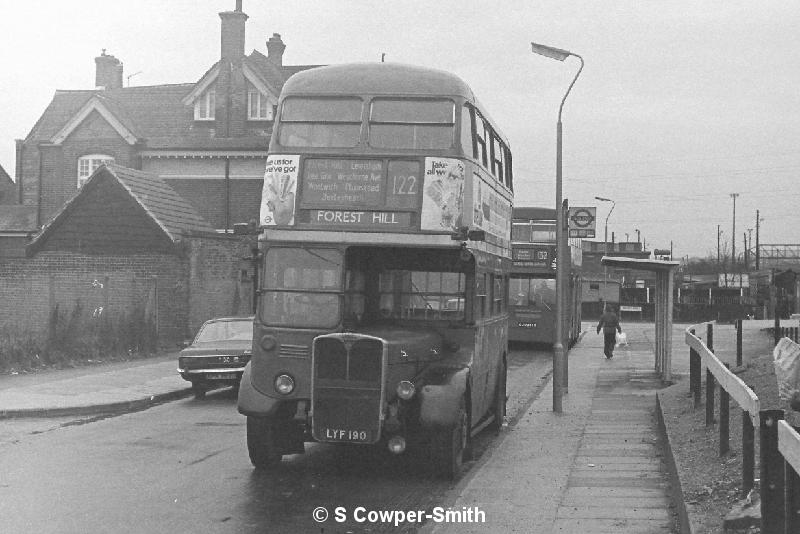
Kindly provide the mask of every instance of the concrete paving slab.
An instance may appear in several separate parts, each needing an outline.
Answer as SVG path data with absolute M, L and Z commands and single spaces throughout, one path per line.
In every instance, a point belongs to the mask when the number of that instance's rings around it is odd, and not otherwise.
M 659 520 L 613 519 L 560 519 L 553 523 L 553 531 L 541 531 L 563 534 L 662 534 L 671 532 L 671 528 Z
M 623 519 L 631 519 L 660 520 L 666 522 L 669 520 L 669 511 L 665 508 L 651 508 L 646 507 L 636 508 L 621 506 L 606 507 L 596 506 L 581 507 L 577 506 L 562 505 L 559 509 L 557 515 L 557 519 L 614 519 L 618 518 Z
M 611 362 L 599 357 L 602 340 L 585 338 L 570 351 L 569 393 L 562 398 L 563 414 L 552 413 L 552 382 L 541 394 L 503 440 L 458 487 L 448 503 L 455 508 L 467 505 L 485 508 L 488 523 L 484 525 L 426 525 L 421 534 L 459 534 L 478 532 L 524 532 L 528 533 L 579 532 L 583 534 L 602 532 L 626 533 L 671 532 L 674 520 L 664 465 L 657 447 L 658 439 L 654 391 L 660 382 L 652 378 L 653 353 L 642 350 L 636 355 L 620 349 Z M 637 341 L 636 326 L 628 329 L 629 339 Z M 641 329 L 637 340 L 645 342 Z

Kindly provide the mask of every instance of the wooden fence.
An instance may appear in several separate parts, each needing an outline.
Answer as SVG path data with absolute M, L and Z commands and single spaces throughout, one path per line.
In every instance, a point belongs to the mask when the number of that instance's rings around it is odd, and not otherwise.
M 797 473 L 800 468 L 800 435 L 785 422 L 783 410 L 762 410 L 757 396 L 738 376 L 731 372 L 727 365 L 718 359 L 713 352 L 714 322 L 705 322 L 686 328 L 685 339 L 690 351 L 690 392 L 693 396 L 695 409 L 701 405 L 701 366 L 706 365 L 706 426 L 714 426 L 716 384 L 720 385 L 719 398 L 719 455 L 729 452 L 729 428 L 730 421 L 729 400 L 732 396 L 741 409 L 742 433 L 742 483 L 743 497 L 754 488 L 755 441 L 754 430 L 758 424 L 760 452 L 761 532 L 765 534 L 797 534 L 800 530 L 800 481 Z M 737 320 L 737 365 L 742 365 L 742 322 Z M 706 331 L 706 342 L 702 341 L 695 333 L 704 327 Z

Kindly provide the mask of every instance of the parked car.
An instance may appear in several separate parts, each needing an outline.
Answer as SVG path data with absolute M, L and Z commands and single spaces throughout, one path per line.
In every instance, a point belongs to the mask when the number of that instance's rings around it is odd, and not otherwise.
M 203 398 L 207 390 L 223 385 L 230 385 L 237 389 L 244 369 L 251 356 L 253 331 L 253 316 L 248 317 L 227 317 L 210 319 L 204 323 L 191 343 L 186 343 L 179 355 L 178 364 L 178 371 L 185 380 L 190 381 L 196 398 Z

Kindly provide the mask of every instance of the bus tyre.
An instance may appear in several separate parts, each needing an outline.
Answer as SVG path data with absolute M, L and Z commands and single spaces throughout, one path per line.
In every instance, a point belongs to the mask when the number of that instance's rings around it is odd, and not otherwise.
M 282 455 L 275 442 L 275 427 L 273 422 L 266 418 L 247 416 L 247 441 L 248 451 L 251 462 L 256 469 L 266 469 L 275 466 L 280 463 L 282 459 Z
M 499 432 L 502 428 L 506 413 L 507 393 L 507 364 L 504 356 L 501 361 L 498 376 L 498 381 L 495 393 L 493 412 L 494 419 L 489 427 Z
M 458 478 L 464 461 L 469 459 L 469 444 L 470 430 L 465 398 L 462 396 L 456 423 L 451 427 L 437 431 L 434 437 L 434 457 L 437 464 L 437 469 L 440 476 L 448 480 L 454 480 Z
M 206 390 L 204 386 L 201 382 L 197 381 L 192 381 L 192 389 L 195 399 L 204 399 L 206 395 Z

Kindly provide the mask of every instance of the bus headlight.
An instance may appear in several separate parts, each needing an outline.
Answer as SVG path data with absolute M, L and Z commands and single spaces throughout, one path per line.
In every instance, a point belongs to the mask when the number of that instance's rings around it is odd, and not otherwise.
M 414 396 L 415 392 L 415 387 L 413 383 L 404 379 L 403 381 L 399 382 L 396 389 L 396 392 L 399 398 L 405 401 L 409 400 Z
M 295 387 L 295 383 L 293 378 L 286 374 L 281 374 L 275 378 L 274 386 L 276 391 L 284 395 L 288 395 L 293 391 Z
M 406 447 L 406 441 L 403 436 L 396 435 L 388 440 L 387 444 L 388 448 L 392 453 L 396 454 L 400 454 L 405 451 Z

